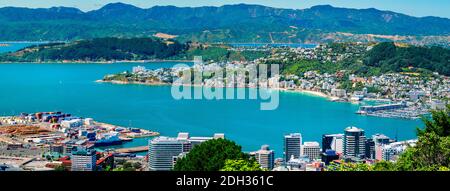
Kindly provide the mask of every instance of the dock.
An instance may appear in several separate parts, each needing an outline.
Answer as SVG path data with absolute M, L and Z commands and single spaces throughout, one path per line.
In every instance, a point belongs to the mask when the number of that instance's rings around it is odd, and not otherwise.
M 115 152 L 118 153 L 132 153 L 143 152 L 148 151 L 148 146 L 141 146 L 139 147 L 126 148 L 116 149 Z

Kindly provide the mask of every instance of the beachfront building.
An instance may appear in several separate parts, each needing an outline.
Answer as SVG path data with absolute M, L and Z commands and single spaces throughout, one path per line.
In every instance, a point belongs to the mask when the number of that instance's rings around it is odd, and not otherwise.
M 346 97 L 346 90 L 344 89 L 332 89 L 330 93 L 331 96 L 342 98 L 342 97 Z
M 260 150 L 256 151 L 254 154 L 256 161 L 260 164 L 261 168 L 271 170 L 274 168 L 275 155 L 273 150 L 270 150 L 269 145 L 263 145 Z
M 293 134 L 286 135 L 284 138 L 284 158 L 287 163 L 292 157 L 299 159 L 297 158 L 300 158 L 302 141 L 302 137 L 300 133 L 291 133 Z
M 302 147 L 302 151 L 301 155 L 303 156 L 307 156 L 311 161 L 315 160 L 320 159 L 321 155 L 321 148 L 319 143 L 317 142 L 305 142 Z
M 431 109 L 434 110 L 445 110 L 446 108 L 447 103 L 444 102 L 440 100 L 432 100 L 431 103 Z
M 71 154 L 71 170 L 74 171 L 94 171 L 96 167 L 96 151 L 92 149 L 88 149 L 81 147 L 73 147 Z
M 361 129 L 356 127 L 349 127 L 345 129 L 344 136 L 344 149 L 343 147 L 344 152 L 344 156 L 353 157 L 364 157 L 365 155 L 365 141 L 366 139 L 364 130 Z

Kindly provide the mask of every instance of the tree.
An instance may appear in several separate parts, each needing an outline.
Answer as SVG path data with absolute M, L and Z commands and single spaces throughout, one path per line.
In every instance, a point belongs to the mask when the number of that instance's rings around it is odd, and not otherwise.
M 450 166 L 450 108 L 448 105 L 446 110 L 436 111 L 432 111 L 431 119 L 424 117 L 423 120 L 426 128 L 417 130 L 418 138 L 417 144 L 413 147 L 407 148 L 405 152 L 401 154 L 396 163 L 389 164 L 388 169 L 393 169 L 403 171 L 432 171 L 449 170 Z
M 262 171 L 262 170 L 259 164 L 254 160 L 244 160 L 241 159 L 237 160 L 226 160 L 225 165 L 221 170 L 222 171 Z
M 327 168 L 326 170 L 329 171 L 373 171 L 373 166 L 365 163 L 345 163 L 347 162 L 340 163 L 336 163 L 332 162 Z
M 390 58 L 394 57 L 396 53 L 396 47 L 394 43 L 390 42 L 382 42 L 384 43 L 380 43 L 372 48 L 372 50 L 367 53 L 366 58 L 366 64 L 370 66 L 377 66 L 377 67 L 381 66 L 380 62 Z
M 408 148 L 406 152 L 402 154 L 397 162 L 397 166 L 398 170 L 409 171 L 418 170 L 435 171 L 444 169 L 448 169 L 450 166 L 450 137 L 442 137 L 433 132 L 428 133 L 420 135 L 416 146 Z
M 396 164 L 392 162 L 388 161 L 382 161 L 375 163 L 375 164 L 373 168 L 374 171 L 396 171 L 397 169 Z
M 431 111 L 432 115 L 431 119 L 425 117 L 422 119 L 425 125 L 425 127 L 423 130 L 419 129 L 417 129 L 419 137 L 420 136 L 422 136 L 427 133 L 434 133 L 439 136 L 445 137 L 450 136 L 450 105 L 448 105 L 446 110 L 440 111 Z
M 135 162 L 137 163 L 133 163 L 133 167 L 134 169 L 138 169 L 142 168 L 142 164 L 139 162 Z
M 129 168 L 119 167 L 118 168 L 114 168 L 113 171 L 135 171 L 137 170 L 133 168 Z
M 450 166 L 450 105 L 448 105 L 446 110 L 436 111 L 432 111 L 431 119 L 424 117 L 423 120 L 426 128 L 417 130 L 418 137 L 418 141 L 416 146 L 408 148 L 400 157 L 396 164 L 398 170 L 409 171 L 415 170 L 428 171 L 449 170 Z
M 222 169 L 225 165 L 226 160 L 249 160 L 249 158 L 246 154 L 241 151 L 241 147 L 233 142 L 225 139 L 213 139 L 196 146 L 184 157 L 178 160 L 174 168 L 175 171 L 218 171 Z
M 55 171 L 67 171 L 67 170 L 63 165 L 59 165 L 55 167 Z

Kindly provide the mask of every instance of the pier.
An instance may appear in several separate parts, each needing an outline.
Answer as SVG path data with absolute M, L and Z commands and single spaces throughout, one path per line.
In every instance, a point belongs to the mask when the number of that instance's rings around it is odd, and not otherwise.
M 118 153 L 132 153 L 143 152 L 148 151 L 148 146 L 141 146 L 139 147 L 126 148 L 116 149 L 115 152 Z

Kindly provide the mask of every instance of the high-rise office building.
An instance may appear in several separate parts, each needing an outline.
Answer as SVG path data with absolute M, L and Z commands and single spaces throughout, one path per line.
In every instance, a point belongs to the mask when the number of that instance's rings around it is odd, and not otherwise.
M 330 135 L 322 135 L 322 152 L 326 152 L 326 150 L 330 150 L 331 149 L 332 151 L 331 144 L 332 142 L 334 137 Z
M 92 149 L 87 149 L 80 146 L 78 147 L 73 147 L 71 153 L 71 170 L 74 171 L 95 171 L 96 167 L 96 151 Z
M 373 159 L 379 160 L 383 160 L 382 155 L 383 155 L 382 150 L 383 146 L 386 145 L 390 144 L 391 141 L 390 138 L 382 134 L 376 134 L 372 136 L 372 138 L 374 142 L 374 155 L 375 155 Z
M 311 161 L 316 160 L 321 158 L 321 148 L 319 143 L 317 142 L 304 142 L 304 144 L 302 146 L 302 151 L 301 155 L 303 156 L 307 156 Z
M 344 136 L 344 149 L 343 147 L 344 152 L 344 156 L 352 157 L 356 157 L 363 158 L 365 155 L 365 141 L 366 139 L 364 130 L 361 129 L 356 127 L 349 127 L 345 129 Z
M 389 144 L 391 142 L 390 138 L 383 134 L 376 134 L 372 136 L 372 138 L 376 145 L 377 144 Z
M 365 158 L 370 159 L 375 159 L 376 155 L 375 154 L 375 143 L 373 139 L 366 139 L 365 144 Z
M 163 137 L 158 137 L 149 141 L 149 170 L 154 171 L 168 171 L 172 169 L 174 161 L 174 156 L 177 156 L 183 153 L 187 141 L 179 140 L 175 138 Z
M 271 170 L 274 168 L 274 164 L 275 158 L 274 151 L 270 149 L 268 145 L 263 145 L 260 150 L 259 150 L 254 153 L 256 161 L 260 164 L 261 168 Z
M 149 170 L 154 171 L 167 171 L 171 170 L 174 166 L 175 162 L 181 157 L 185 156 L 193 147 L 202 143 L 209 140 L 214 139 L 224 138 L 224 134 L 215 134 L 214 137 L 190 137 L 189 133 L 179 133 L 177 138 L 163 137 L 158 137 L 154 139 L 149 141 Z
M 287 162 L 293 157 L 298 159 L 299 157 L 300 159 L 302 140 L 302 138 L 300 133 L 291 133 L 293 134 L 286 135 L 284 138 L 284 156 L 285 162 Z
M 322 152 L 326 152 L 326 150 L 331 150 L 329 149 L 336 151 L 337 154 L 342 154 L 343 152 L 343 138 L 344 134 L 330 134 L 326 135 L 323 135 L 322 138 Z

